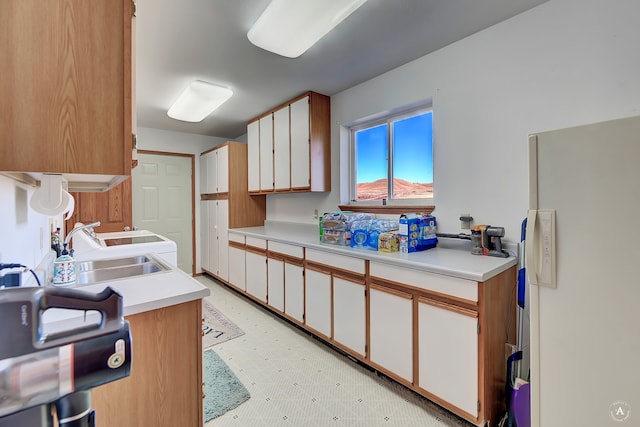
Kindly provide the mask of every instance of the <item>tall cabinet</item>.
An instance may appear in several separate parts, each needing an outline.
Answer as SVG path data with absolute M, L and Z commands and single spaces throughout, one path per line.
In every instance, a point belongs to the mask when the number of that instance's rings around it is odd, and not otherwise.
M 0 2 L 0 76 L 0 116 L 3 120 L 0 136 L 0 171 L 68 173 L 73 174 L 96 174 L 122 177 L 131 175 L 132 149 L 132 36 L 133 4 L 132 0 L 63 1 L 20 0 Z
M 309 91 L 255 118 L 248 123 L 247 131 L 248 143 L 248 191 L 257 194 L 296 192 L 326 192 L 331 190 L 330 153 L 330 97 Z
M 203 271 L 226 282 L 229 278 L 229 244 L 228 229 L 263 225 L 266 215 L 266 201 L 264 195 L 249 195 L 247 187 L 247 144 L 230 141 L 202 153 L 200 157 L 200 177 L 201 199 L 200 203 L 201 221 L 201 267 Z

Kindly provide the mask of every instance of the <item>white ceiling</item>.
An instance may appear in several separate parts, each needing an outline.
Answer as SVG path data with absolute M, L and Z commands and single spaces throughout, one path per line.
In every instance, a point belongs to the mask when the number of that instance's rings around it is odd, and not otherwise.
M 136 37 L 136 97 L 138 126 L 233 139 L 245 134 L 247 121 L 307 90 L 313 90 L 330 96 L 436 50 L 547 1 L 535 0 L 370 0 L 299 58 L 285 58 L 263 50 L 251 44 L 245 36 L 248 30 L 268 4 L 270 0 L 137 0 Z M 230 87 L 234 93 L 233 97 L 201 123 L 187 123 L 170 119 L 165 113 L 182 90 L 195 78 Z

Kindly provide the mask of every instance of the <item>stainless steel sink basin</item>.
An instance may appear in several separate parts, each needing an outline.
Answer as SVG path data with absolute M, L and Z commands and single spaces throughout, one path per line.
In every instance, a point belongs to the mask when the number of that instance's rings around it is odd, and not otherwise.
M 83 271 L 95 270 L 114 267 L 125 266 L 147 263 L 151 261 L 150 257 L 144 256 L 137 256 L 121 258 L 86 261 L 76 263 L 76 269 L 78 272 Z
M 168 271 L 171 269 L 156 259 L 145 256 L 130 257 L 80 262 L 76 263 L 76 286 L 88 285 L 101 282 L 129 278 L 137 276 L 146 275 Z

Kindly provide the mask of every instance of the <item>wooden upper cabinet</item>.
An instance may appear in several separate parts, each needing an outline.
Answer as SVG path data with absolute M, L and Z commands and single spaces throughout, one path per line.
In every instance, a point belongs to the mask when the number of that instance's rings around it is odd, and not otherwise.
M 132 124 L 132 0 L 59 0 L 53 1 L 31 0 L 7 0 L 0 2 L 0 131 L 0 171 L 41 172 L 80 174 L 131 175 Z
M 249 172 L 249 192 L 254 193 L 317 192 L 327 192 L 331 190 L 330 119 L 330 97 L 314 92 L 307 92 L 251 120 L 247 127 L 249 151 L 248 162 Z

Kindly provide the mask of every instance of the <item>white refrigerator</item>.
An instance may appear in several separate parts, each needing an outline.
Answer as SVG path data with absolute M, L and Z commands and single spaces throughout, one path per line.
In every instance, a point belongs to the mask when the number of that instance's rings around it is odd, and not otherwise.
M 531 425 L 535 427 L 565 427 L 640 426 L 640 116 L 531 135 L 529 139 L 530 173 L 530 210 L 527 217 L 526 262 L 530 301 L 530 347 Z

